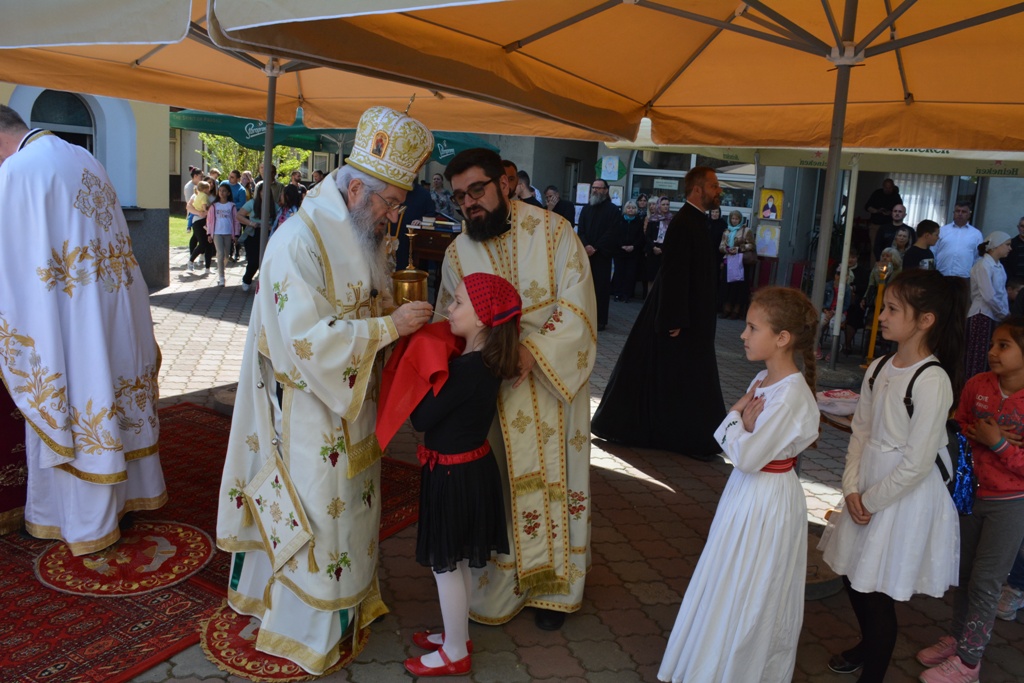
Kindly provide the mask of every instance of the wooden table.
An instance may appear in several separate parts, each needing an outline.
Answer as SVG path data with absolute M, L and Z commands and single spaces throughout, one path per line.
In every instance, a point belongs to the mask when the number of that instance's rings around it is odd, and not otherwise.
M 414 234 L 410 239 L 410 257 L 416 267 L 426 270 L 424 262 L 434 261 L 439 263 L 443 261 L 446 249 L 459 233 L 450 230 L 413 228 Z
M 852 416 L 842 416 L 820 411 L 820 421 L 837 429 L 846 433 L 852 433 Z
M 441 273 L 440 265 L 444 259 L 446 249 L 460 233 L 447 229 L 410 228 L 413 232 L 410 242 L 410 260 L 416 267 L 428 273 L 428 299 L 431 304 L 435 304 L 439 288 Z M 437 264 L 433 271 L 430 267 L 431 263 Z

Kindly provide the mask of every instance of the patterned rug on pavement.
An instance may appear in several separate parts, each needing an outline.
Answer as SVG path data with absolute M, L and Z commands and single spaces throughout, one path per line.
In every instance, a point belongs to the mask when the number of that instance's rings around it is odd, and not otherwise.
M 223 598 L 192 580 L 158 588 L 146 593 L 116 598 L 75 595 L 50 589 L 40 583 L 32 570 L 38 558 L 60 544 L 51 541 L 32 539 L 15 532 L 0 537 L 0 603 L 5 614 L 0 621 L 0 680 L 22 683 L 116 683 L 128 680 L 198 642 L 196 624 L 213 612 Z
M 198 623 L 211 616 L 223 601 L 231 555 L 218 551 L 185 581 L 170 585 L 152 585 L 149 592 L 110 598 L 111 589 L 92 590 L 106 597 L 64 593 L 74 581 L 65 581 L 59 592 L 41 584 L 34 571 L 38 563 L 41 580 L 51 566 L 54 577 L 63 576 L 58 543 L 36 540 L 15 532 L 0 537 L 0 600 L 5 612 L 0 624 L 0 679 L 20 682 L 115 683 L 126 681 L 199 641 Z M 194 526 L 211 538 L 215 533 L 219 482 L 231 419 L 211 410 L 187 402 L 160 410 L 161 431 L 160 454 L 170 502 L 159 510 L 134 514 L 134 524 L 123 532 L 126 538 L 135 536 L 135 529 L 165 529 L 172 519 L 183 529 Z M 419 467 L 387 458 L 383 459 L 381 540 L 417 521 Z M 105 559 L 95 559 L 104 553 L 90 556 L 99 568 L 116 556 L 116 551 Z M 160 551 L 160 541 L 147 546 L 156 558 Z M 146 558 L 145 546 L 139 552 Z
M 255 651 L 254 646 L 259 624 L 259 619 L 234 612 L 225 600 L 209 619 L 205 619 L 200 625 L 201 645 L 207 656 L 218 668 L 239 677 L 255 681 L 271 681 L 278 683 L 313 680 L 319 676 L 312 676 L 291 661 Z M 322 675 L 329 675 L 348 665 L 365 646 L 369 637 L 369 629 L 364 629 L 359 635 L 358 647 L 354 652 L 351 638 L 342 641 L 339 661 Z
M 202 569 L 210 560 L 214 551 L 214 544 L 208 535 L 194 526 L 173 522 L 154 522 L 138 520 L 128 529 L 123 531 L 121 539 L 114 545 L 97 553 L 75 557 L 64 544 L 54 544 L 39 556 L 35 563 L 35 576 L 45 585 L 60 592 L 97 597 L 120 597 L 152 592 L 184 581 Z

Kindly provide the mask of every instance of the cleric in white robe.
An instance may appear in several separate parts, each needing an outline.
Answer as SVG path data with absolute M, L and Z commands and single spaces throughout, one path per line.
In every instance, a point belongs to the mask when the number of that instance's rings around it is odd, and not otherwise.
M 159 352 L 154 336 L 146 286 L 131 247 L 127 226 L 113 187 L 102 165 L 87 151 L 40 129 L 29 130 L 15 111 L 0 104 L 0 195 L 6 199 L 0 222 L 3 247 L 0 275 L 0 366 L 5 386 L 25 418 L 28 473 L 25 527 L 33 537 L 63 540 L 75 556 L 99 551 L 120 539 L 119 518 L 129 511 L 158 509 L 167 499 L 158 453 L 157 384 Z
M 406 194 L 432 150 L 433 136 L 420 122 L 385 107 L 373 107 L 361 116 L 352 152 L 345 166 L 309 190 L 298 212 L 281 225 L 267 244 L 244 352 L 219 500 L 217 546 L 234 554 L 227 601 L 236 612 L 261 618 L 255 649 L 293 661 L 311 674 L 320 674 L 343 658 L 346 663 L 361 650 L 369 623 L 388 611 L 380 596 L 377 577 L 379 524 L 381 510 L 380 447 L 374 434 L 383 349 L 428 322 L 433 311 L 427 302 L 406 303 L 387 316 L 391 303 L 389 262 L 383 241 L 389 221 L 397 224 Z M 272 481 L 271 487 L 260 489 L 261 481 Z
M 445 172 L 467 218 L 466 229 L 446 250 L 437 310 L 446 310 L 461 279 L 470 273 L 485 272 L 501 276 L 515 286 L 523 301 L 520 343 L 521 379 L 502 382 L 497 415 L 488 438 L 502 470 L 511 553 L 499 556 L 484 569 L 473 569 L 474 587 L 470 607 L 470 617 L 479 623 L 498 624 L 510 620 L 525 607 L 536 607 L 535 620 L 540 629 L 560 629 L 566 614 L 580 610 L 590 559 L 591 500 L 590 493 L 590 377 L 597 359 L 596 301 L 589 259 L 571 224 L 559 215 L 518 201 L 508 201 L 500 157 L 486 150 L 469 149 L 452 158 Z

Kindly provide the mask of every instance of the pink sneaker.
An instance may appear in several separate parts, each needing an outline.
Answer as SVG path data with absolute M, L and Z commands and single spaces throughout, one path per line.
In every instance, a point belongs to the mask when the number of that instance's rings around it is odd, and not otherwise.
M 952 655 L 938 666 L 924 671 L 918 679 L 923 683 L 975 683 L 979 682 L 980 664 L 973 669 L 966 666 L 957 655 Z
M 930 667 L 935 667 L 943 663 L 952 656 L 956 654 L 957 640 L 950 636 L 942 636 L 936 644 L 927 648 L 923 649 L 917 653 L 916 658 L 923 666 Z

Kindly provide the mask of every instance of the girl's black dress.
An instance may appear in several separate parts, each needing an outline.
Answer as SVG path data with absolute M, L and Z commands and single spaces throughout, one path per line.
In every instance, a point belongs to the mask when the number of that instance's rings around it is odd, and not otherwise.
M 485 456 L 471 462 L 448 466 L 437 463 L 432 471 L 427 465 L 422 466 L 416 557 L 418 562 L 436 572 L 453 571 L 460 560 L 468 560 L 469 567 L 485 567 L 493 552 L 507 554 L 509 550 L 500 475 L 494 454 L 489 451 Z M 497 397 L 501 381 L 486 368 L 479 351 L 452 358 L 449 364 L 449 377 L 437 395 L 430 390 L 410 416 L 415 430 L 424 432 L 424 447 L 442 454 L 457 454 L 475 450 L 484 443 L 497 410 Z

